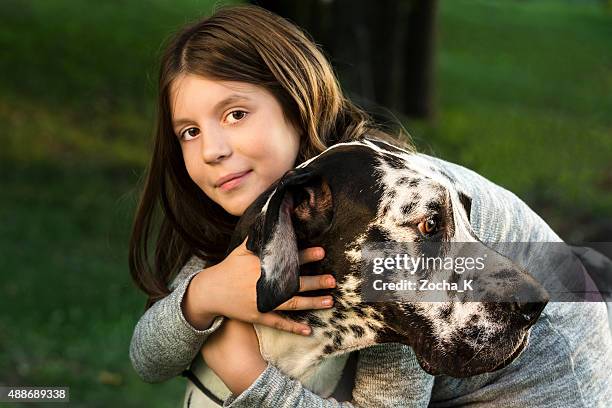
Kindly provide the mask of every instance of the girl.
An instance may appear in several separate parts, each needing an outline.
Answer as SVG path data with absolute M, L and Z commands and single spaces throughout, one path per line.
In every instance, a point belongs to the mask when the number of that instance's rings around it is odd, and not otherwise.
M 371 122 L 369 116 L 344 97 L 329 63 L 304 33 L 283 19 L 253 5 L 220 9 L 211 17 L 185 27 L 169 43 L 162 58 L 159 82 L 158 118 L 154 149 L 142 197 L 136 214 L 130 246 L 130 269 L 135 282 L 149 295 L 149 307 L 136 326 L 129 352 L 134 368 L 145 381 L 158 382 L 173 377 L 191 365 L 214 395 L 205 396 L 189 387 L 184 404 L 192 406 L 215 406 L 214 400 L 231 407 L 418 406 L 442 401 L 446 404 L 488 403 L 503 404 L 536 394 L 543 396 L 541 405 L 559 406 L 559 401 L 578 406 L 591 400 L 575 391 L 584 379 L 588 380 L 600 371 L 581 353 L 559 344 L 548 369 L 528 365 L 529 353 L 544 352 L 561 334 L 575 341 L 581 334 L 580 318 L 567 325 L 567 316 L 577 316 L 576 308 L 548 307 L 533 331 L 546 340 L 537 347 L 530 346 L 509 369 L 462 380 L 430 376 L 420 368 L 410 347 L 390 343 L 360 350 L 350 402 L 337 402 L 338 397 L 323 399 L 262 360 L 252 322 L 308 336 L 311 329 L 272 312 L 261 314 L 256 309 L 255 285 L 260 273 L 259 259 L 241 245 L 224 258 L 231 234 L 240 215 L 265 189 L 288 170 L 338 142 L 355 140 L 367 135 L 391 139 Z M 429 157 L 430 161 L 454 176 L 472 196 L 471 223 L 483 241 L 559 241 L 545 223 L 513 195 L 464 168 Z M 276 310 L 329 308 L 332 298 L 297 295 Z M 300 278 L 300 292 L 335 287 L 333 274 Z M 324 258 L 323 248 L 308 248 L 300 253 L 301 264 Z M 599 332 L 602 309 L 596 305 L 587 312 L 596 318 L 595 330 Z M 580 375 L 568 370 L 570 358 L 583 363 Z M 559 372 L 579 379 L 554 382 Z M 547 377 L 549 384 L 539 386 L 529 379 Z M 153 265 L 149 266 L 149 246 L 155 241 Z M 583 338 L 591 351 L 604 349 Z M 501 378 L 505 387 L 486 387 Z M 598 382 L 595 397 L 600 397 L 603 389 Z

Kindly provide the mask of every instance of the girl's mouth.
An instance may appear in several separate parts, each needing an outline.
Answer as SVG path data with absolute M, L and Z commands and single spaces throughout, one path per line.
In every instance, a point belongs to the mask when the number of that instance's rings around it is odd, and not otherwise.
M 249 170 L 239 177 L 233 178 L 225 182 L 217 187 L 223 191 L 229 191 L 241 185 L 245 178 L 249 176 L 253 170 Z

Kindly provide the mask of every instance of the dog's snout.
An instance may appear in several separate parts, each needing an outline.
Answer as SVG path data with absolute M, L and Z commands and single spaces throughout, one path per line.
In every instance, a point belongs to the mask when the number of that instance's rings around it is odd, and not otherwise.
M 547 303 L 548 302 L 516 302 L 515 306 L 517 310 L 529 325 L 535 323 L 543 310 Z

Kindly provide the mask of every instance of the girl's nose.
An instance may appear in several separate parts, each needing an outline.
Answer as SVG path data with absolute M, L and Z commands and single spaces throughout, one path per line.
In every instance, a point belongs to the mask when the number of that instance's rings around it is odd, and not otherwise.
M 217 162 L 231 155 L 232 151 L 230 144 L 225 136 L 219 133 L 207 133 L 201 138 L 202 142 L 202 146 L 201 147 L 203 160 L 207 163 L 212 163 Z

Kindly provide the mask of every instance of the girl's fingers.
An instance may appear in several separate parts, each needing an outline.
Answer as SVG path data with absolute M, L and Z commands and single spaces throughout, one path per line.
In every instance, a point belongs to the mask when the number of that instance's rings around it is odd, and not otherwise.
M 331 288 L 335 287 L 336 283 L 335 278 L 329 274 L 321 275 L 300 276 L 299 281 L 299 292 L 303 292 L 320 289 L 324 289 Z
M 321 296 L 313 297 L 295 296 L 290 299 L 276 308 L 275 310 L 286 310 L 284 311 L 299 310 L 323 309 L 330 308 L 333 304 L 333 298 L 330 296 Z
M 307 336 L 310 335 L 311 331 L 310 327 L 308 325 L 299 323 L 282 317 L 274 312 L 269 312 L 261 315 L 261 317 L 257 323 L 274 328 L 280 330 L 293 333 Z
M 318 261 L 324 258 L 325 252 L 322 247 L 310 247 L 312 248 L 307 248 L 303 250 L 299 251 L 298 255 L 299 259 L 299 263 L 300 265 L 311 262 Z

